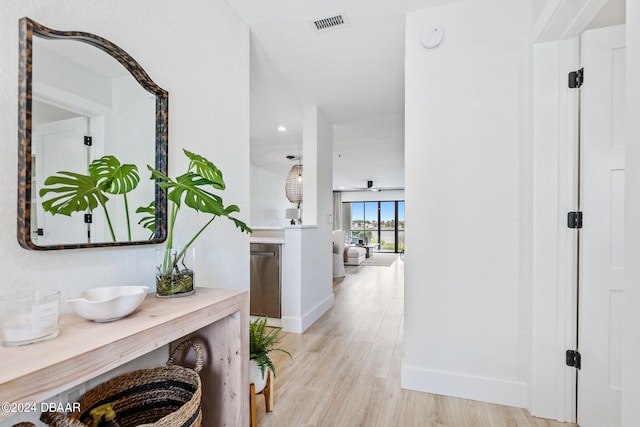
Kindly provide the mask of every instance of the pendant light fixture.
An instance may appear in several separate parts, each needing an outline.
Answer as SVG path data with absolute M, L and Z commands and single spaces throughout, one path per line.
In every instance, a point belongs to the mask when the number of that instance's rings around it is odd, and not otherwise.
M 287 199 L 292 203 L 297 205 L 298 210 L 303 200 L 303 186 L 302 177 L 303 167 L 301 163 L 301 158 L 289 154 L 286 159 L 292 160 L 296 160 L 299 162 L 291 168 L 288 174 L 285 184 L 285 191 Z

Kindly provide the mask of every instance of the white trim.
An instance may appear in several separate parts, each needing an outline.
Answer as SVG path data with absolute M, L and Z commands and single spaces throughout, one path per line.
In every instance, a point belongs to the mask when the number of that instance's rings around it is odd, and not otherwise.
M 532 34 L 532 39 L 535 43 L 561 40 L 578 36 L 585 30 L 587 26 L 600 11 L 607 2 L 607 0 L 548 0 L 539 17 L 533 27 Z
M 68 91 L 59 88 L 38 80 L 34 80 L 33 85 L 33 99 L 90 118 L 91 122 L 89 131 L 94 137 L 94 144 L 91 149 L 92 159 L 98 158 L 105 154 L 114 152 L 113 129 L 114 125 L 113 120 L 113 109 L 109 106 L 101 104 Z
M 401 371 L 401 388 L 442 395 L 450 396 L 493 403 L 522 408 L 526 407 L 527 397 L 527 384 L 523 382 L 506 380 L 433 370 L 428 370 L 412 366 L 407 366 L 403 364 Z
M 335 296 L 332 292 L 331 295 L 326 298 L 307 313 L 300 318 L 298 317 L 290 317 L 282 316 L 281 323 L 282 327 L 285 332 L 300 333 L 304 332 L 334 305 Z
M 51 105 L 71 111 L 78 114 L 90 116 L 110 116 L 112 113 L 112 108 L 51 85 L 34 79 L 33 84 L 33 99 L 41 101 Z
M 281 319 L 281 326 L 285 332 L 296 333 L 303 333 L 301 319 L 297 317 L 291 317 L 283 316 Z

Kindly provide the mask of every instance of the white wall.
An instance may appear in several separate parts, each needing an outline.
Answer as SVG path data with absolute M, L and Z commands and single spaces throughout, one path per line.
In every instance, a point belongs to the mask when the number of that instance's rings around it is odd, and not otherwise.
M 285 216 L 285 210 L 295 206 L 286 199 L 285 188 L 285 184 L 287 173 L 279 174 L 251 164 L 251 211 L 250 222 L 251 226 L 282 226 L 289 225 L 289 221 Z
M 283 279 L 282 325 L 285 331 L 302 333 L 334 304 L 332 265 L 332 225 L 328 221 L 333 208 L 332 183 L 332 158 L 333 136 L 332 124 L 318 108 L 314 106 L 304 108 L 303 151 L 304 166 L 303 181 L 304 201 L 303 226 L 285 227 L 285 242 L 283 250 Z M 310 223 L 314 219 L 318 219 L 317 223 Z
M 305 161 L 305 168 L 303 176 L 304 190 L 304 198 L 303 224 L 318 226 L 313 230 L 304 230 L 302 250 L 302 265 L 303 277 L 301 306 L 303 315 L 314 320 L 310 323 L 306 322 L 308 326 L 333 304 L 332 257 L 332 224 L 328 222 L 333 210 L 332 179 L 333 171 L 332 165 L 333 151 L 333 125 L 317 107 L 304 107 L 303 154 Z M 316 194 L 311 200 L 307 199 L 308 194 L 313 194 L 313 188 Z M 316 218 L 315 222 L 307 222 L 308 217 Z M 315 157 L 316 162 L 309 161 Z M 312 316 L 308 313 L 317 313 Z
M 169 0 L 113 1 L 106 3 L 76 0 L 11 0 L 3 2 L 3 12 L 0 18 L 0 93 L 4 101 L 0 104 L 1 168 L 0 234 L 4 237 L 0 242 L 4 279 L 0 285 L 0 294 L 20 289 L 52 287 L 61 289 L 63 298 L 74 292 L 94 286 L 125 284 L 153 284 L 154 247 L 88 249 L 45 252 L 29 251 L 20 248 L 16 241 L 17 135 L 18 19 L 27 16 L 51 28 L 87 31 L 109 39 L 130 53 L 159 85 L 169 91 L 169 171 L 171 175 L 182 174 L 187 164 L 181 151 L 184 147 L 208 157 L 224 171 L 228 189 L 222 194 L 226 203 L 235 203 L 241 207 L 240 219 L 249 218 L 249 29 L 223 0 L 194 0 L 187 8 Z M 198 285 L 249 289 L 249 257 L 248 236 L 241 234 L 229 221 L 217 221 L 197 245 L 198 263 Z M 195 216 L 185 212 L 180 232 L 184 239 L 197 228 L 188 219 Z M 200 48 L 205 41 L 207 49 Z
M 94 69 L 88 68 L 79 62 L 71 61 L 67 58 L 52 50 L 52 47 L 58 47 L 61 43 L 73 45 L 78 42 L 70 41 L 52 40 L 40 38 L 34 38 L 33 49 L 33 80 L 51 85 L 66 92 L 78 95 L 102 105 L 107 106 L 112 106 L 112 80 Z M 101 51 L 94 55 L 98 57 L 103 57 L 107 54 Z
M 530 233 L 529 213 L 521 219 L 530 188 L 530 183 L 522 183 L 521 174 L 530 169 L 531 154 L 521 153 L 521 146 L 528 147 L 531 53 L 529 38 L 531 3 L 526 0 L 489 0 L 481 2 L 466 0 L 409 14 L 407 20 L 405 87 L 406 116 L 405 143 L 406 247 L 415 263 L 408 261 L 405 268 L 405 353 L 402 364 L 402 387 L 522 407 L 526 405 L 527 361 L 521 358 L 529 346 L 520 334 L 530 328 L 530 314 L 522 308 L 530 305 L 529 284 L 520 282 L 521 256 L 521 235 Z M 440 25 L 444 31 L 444 42 L 436 50 L 425 50 L 419 40 L 430 25 Z
M 626 427 L 636 426 L 640 417 L 640 366 L 637 362 L 640 358 L 640 343 L 638 339 L 640 320 L 640 269 L 640 224 L 634 220 L 625 222 L 625 313 L 623 370 L 622 425 Z M 627 102 L 627 135 L 625 169 L 626 178 L 625 185 L 625 218 L 638 218 L 640 214 L 640 144 L 640 120 L 640 82 L 637 77 L 640 73 L 640 4 L 635 0 L 627 0 L 626 21 L 626 54 L 627 74 L 626 81 L 628 97 Z
M 171 0 L 116 0 L 107 2 L 76 0 L 6 0 L 0 19 L 0 95 L 3 101 L 0 105 L 0 183 L 0 248 L 3 279 L 0 285 L 0 294 L 22 289 L 59 288 L 63 298 L 84 289 L 97 286 L 128 284 L 154 284 L 155 246 L 54 251 L 26 251 L 16 241 L 17 135 L 18 19 L 27 16 L 51 28 L 87 31 L 109 39 L 130 53 L 159 85 L 169 91 L 169 171 L 171 175 L 182 174 L 187 164 L 181 151 L 184 147 L 207 157 L 223 170 L 228 189 L 222 194 L 226 203 L 235 203 L 241 207 L 240 219 L 247 220 L 250 212 L 249 189 L 249 29 L 224 0 L 192 0 L 188 8 Z M 249 289 L 249 238 L 227 221 L 217 221 L 196 245 L 197 285 Z M 203 219 L 185 211 L 179 232 L 184 240 Z
M 149 144 L 141 144 L 140 141 L 155 141 L 155 96 L 144 90 L 130 75 L 113 79 L 112 84 L 112 94 L 114 118 L 113 141 L 111 148 L 105 146 L 105 154 L 114 154 L 122 164 L 135 164 L 138 168 L 141 179 L 135 190 L 127 194 L 131 228 L 132 240 L 144 240 L 149 238 L 149 231 L 137 224 L 141 216 L 135 212 L 138 207 L 147 207 L 152 201 L 155 193 L 154 182 L 150 180 L 147 165 L 155 166 L 155 147 Z M 119 240 L 127 240 L 126 230 L 127 226 L 125 209 L 123 197 L 114 195 L 109 198 L 116 203 L 109 207 L 114 229 Z
M 538 19 L 542 12 L 544 8 L 544 7 L 549 0 L 532 0 L 532 19 L 534 23 L 537 19 Z

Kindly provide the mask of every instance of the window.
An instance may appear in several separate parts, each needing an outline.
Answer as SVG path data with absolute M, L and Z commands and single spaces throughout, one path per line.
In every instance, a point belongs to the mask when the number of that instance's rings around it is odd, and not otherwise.
M 396 239 L 397 243 L 397 252 L 404 251 L 405 233 L 405 202 L 400 200 L 397 204 L 397 235 Z
M 404 248 L 404 201 L 376 201 L 372 202 L 347 202 L 343 203 L 343 208 L 350 212 L 351 221 L 349 233 L 351 244 L 365 244 L 376 245 L 373 249 L 377 251 L 386 252 L 401 252 Z

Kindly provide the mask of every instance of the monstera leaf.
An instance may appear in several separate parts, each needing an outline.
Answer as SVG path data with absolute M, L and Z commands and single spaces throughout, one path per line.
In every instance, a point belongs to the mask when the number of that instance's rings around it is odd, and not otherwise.
M 92 177 L 96 178 L 102 191 L 112 194 L 125 194 L 136 188 L 140 180 L 140 178 L 137 166 L 132 164 L 121 164 L 117 158 L 111 155 L 107 155 L 93 161 L 89 168 L 89 173 Z
M 210 185 L 219 190 L 224 190 L 226 186 L 224 182 L 222 172 L 211 162 L 205 158 L 197 154 L 184 150 L 185 155 L 190 159 L 190 164 L 188 168 L 189 172 L 194 168 L 196 173 L 209 181 Z
M 155 232 L 155 225 L 156 221 L 155 210 L 155 200 L 148 205 L 149 206 L 143 207 L 139 207 L 136 211 L 136 213 L 147 214 L 141 218 L 138 222 L 138 224 L 149 230 L 151 233 L 150 239 L 154 236 Z
M 70 215 L 74 212 L 93 211 L 98 205 L 102 206 L 112 239 L 117 241 L 106 205 L 109 199 L 105 193 L 123 196 L 129 241 L 131 238 L 131 232 L 127 194 L 136 188 L 140 180 L 137 166 L 130 164 L 122 164 L 115 156 L 107 155 L 93 161 L 89 167 L 89 175 L 63 171 L 47 178 L 44 183 L 45 187 L 39 191 L 41 197 L 50 196 L 42 204 L 43 209 L 53 215 L 58 214 Z
M 137 166 L 130 164 L 122 164 L 115 156 L 107 155 L 93 161 L 89 167 L 89 174 L 96 179 L 101 190 L 111 194 L 119 194 L 123 196 L 127 230 L 128 240 L 131 241 L 131 228 L 129 211 L 127 194 L 136 188 L 140 180 Z
M 106 206 L 108 199 L 104 194 L 99 187 L 97 179 L 91 176 L 65 171 L 59 171 L 57 175 L 53 175 L 45 179 L 44 183 L 45 187 L 41 189 L 39 193 L 42 198 L 50 193 L 50 198 L 42 202 L 42 208 L 53 215 L 60 214 L 69 216 L 75 212 L 93 211 L 99 204 L 103 208 L 113 242 L 116 240 Z
M 42 202 L 42 208 L 53 215 L 60 214 L 70 216 L 75 212 L 92 211 L 99 205 L 104 205 L 109 199 L 101 192 L 96 178 L 89 176 L 71 172 L 62 171 L 57 174 L 46 178 L 44 183 L 45 187 L 41 189 L 39 193 L 41 197 L 49 196 L 50 197 Z
M 157 184 L 166 191 L 168 200 L 176 204 L 179 209 L 182 205 L 183 200 L 186 205 L 198 211 L 219 215 L 224 215 L 224 208 L 222 198 L 200 187 L 213 186 L 211 181 L 193 172 L 188 172 L 178 177 L 174 180 L 163 175 L 154 169 L 149 167 L 152 173 L 152 178 L 158 179 Z

